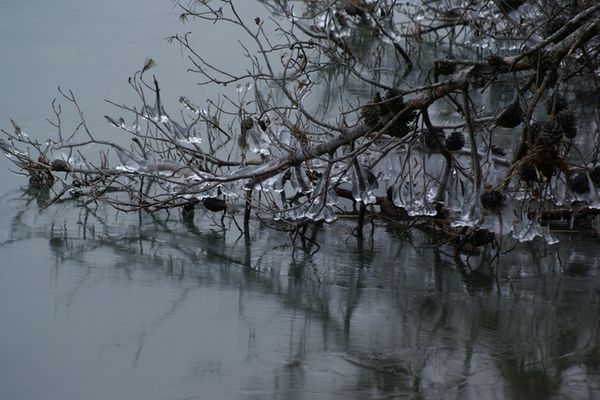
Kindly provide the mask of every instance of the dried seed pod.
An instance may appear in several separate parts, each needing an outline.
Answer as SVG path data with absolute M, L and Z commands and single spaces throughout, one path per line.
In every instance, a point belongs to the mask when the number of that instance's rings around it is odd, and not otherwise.
M 541 125 L 540 133 L 536 141 L 536 145 L 549 146 L 554 146 L 560 144 L 562 137 L 562 130 L 560 125 L 555 121 L 545 121 Z
M 499 113 L 496 118 L 496 125 L 499 126 L 509 128 L 513 128 L 517 126 L 523 122 L 523 113 L 521 108 L 518 102 L 513 102 Z
M 410 128 L 406 122 L 401 117 L 392 123 L 384 132 L 386 134 L 390 136 L 395 137 L 401 138 L 405 136 L 410 132 Z M 393 118 L 393 114 L 389 114 L 385 121 L 389 121 Z
M 450 56 L 443 60 L 435 62 L 434 66 L 435 74 L 436 76 L 443 75 L 447 76 L 450 75 L 454 74 L 456 70 L 456 64 L 448 61 L 453 59 L 454 58 Z
M 504 61 L 503 57 L 496 54 L 492 54 L 486 57 L 486 59 L 489 65 L 495 66 L 499 66 L 506 65 L 506 63 Z
M 465 137 L 463 133 L 459 131 L 454 131 L 446 138 L 445 143 L 446 148 L 451 151 L 457 151 L 461 149 L 462 149 L 465 144 Z
M 368 127 L 374 130 L 378 129 L 380 126 L 380 120 L 381 114 L 378 106 L 369 103 L 361 109 L 361 115 L 365 122 Z
M 600 186 L 600 166 L 595 166 L 589 170 L 589 175 L 591 180 L 595 187 L 596 186 Z
M 44 154 L 40 154 L 37 161 L 39 163 L 47 165 L 50 163 L 48 159 Z
M 52 187 L 55 181 L 54 177 L 49 170 L 39 170 L 37 171 L 29 171 L 30 174 L 29 179 L 29 187 L 33 189 L 48 189 Z
M 568 182 L 569 187 L 574 193 L 581 194 L 589 193 L 590 187 L 588 177 L 585 172 L 576 172 L 569 177 Z
M 50 165 L 51 170 L 54 171 L 62 171 L 67 172 L 71 171 L 71 168 L 68 162 L 64 160 L 58 159 L 54 159 Z
M 397 113 L 403 110 L 406 105 L 404 102 L 401 92 L 393 89 L 389 89 L 391 90 L 387 90 L 384 96 L 384 102 L 382 103 L 382 107 L 385 111 L 390 112 Z
M 382 102 L 383 100 L 379 92 L 376 92 L 371 101 L 364 106 L 361 111 L 361 115 L 368 127 L 375 130 L 381 128 L 381 120 L 385 112 L 383 111 Z
M 247 131 L 252 128 L 253 128 L 254 124 L 254 122 L 252 118 L 248 117 L 243 119 L 242 119 L 240 123 L 240 127 L 241 133 L 242 135 L 246 135 Z
M 537 122 L 534 122 L 528 126 L 527 125 L 524 129 L 524 134 L 526 135 L 527 139 L 527 146 L 530 148 L 535 147 L 535 145 L 540 134 L 541 128 L 541 124 Z
M 532 182 L 538 182 L 545 183 L 552 177 L 555 175 L 557 170 L 561 169 L 563 163 L 555 147 L 549 146 L 551 147 L 545 147 L 538 149 L 534 157 L 521 167 L 519 174 L 522 180 L 529 183 Z
M 209 210 L 213 212 L 217 212 L 226 210 L 227 206 L 226 202 L 223 200 L 219 198 L 215 197 L 208 197 L 210 198 L 205 198 L 202 202 L 205 207 Z
M 424 130 L 421 137 L 422 142 L 427 148 L 431 150 L 435 150 L 439 148 L 439 145 L 444 143 L 445 139 L 445 134 L 443 130 L 435 127 L 434 131 Z
M 577 123 L 575 113 L 566 108 L 556 114 L 556 120 L 563 130 L 565 137 L 570 139 L 574 138 L 577 134 Z
M 548 115 L 554 115 L 564 109 L 568 107 L 568 103 L 566 99 L 561 95 L 557 94 L 549 98 L 546 102 L 546 111 Z
M 494 189 L 486 190 L 480 195 L 480 201 L 482 206 L 486 209 L 492 212 L 499 212 L 504 206 L 505 201 L 506 197 L 504 193 L 498 190 Z
M 37 175 L 31 175 L 29 178 L 29 187 L 31 188 L 38 189 L 43 188 L 43 181 L 40 177 L 40 176 L 36 174 Z
M 271 122 L 267 115 L 258 120 L 258 124 L 263 131 L 266 131 Z
M 556 32 L 564 26 L 568 21 L 568 17 L 564 15 L 556 15 L 551 18 L 548 21 L 546 25 L 545 32 L 544 32 L 546 37 L 550 36 L 554 33 Z
M 496 4 L 502 12 L 511 12 L 517 10 L 520 6 L 524 4 L 526 0 L 500 0 L 496 2 Z

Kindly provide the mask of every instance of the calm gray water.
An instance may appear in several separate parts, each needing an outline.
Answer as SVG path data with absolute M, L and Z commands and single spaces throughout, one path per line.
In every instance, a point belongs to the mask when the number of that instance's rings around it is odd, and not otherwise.
M 341 221 L 317 233 L 322 249 L 293 247 L 287 235 L 255 226 L 248 237 L 240 236 L 231 221 L 226 232 L 211 217 L 198 210 L 193 221 L 182 221 L 179 215 L 122 215 L 105 208 L 75 209 L 69 201 L 41 210 L 44 199 L 23 189 L 26 180 L 7 172 L 8 161 L 0 160 L 0 399 L 365 399 L 369 398 L 462 399 L 591 399 L 600 397 L 600 284 L 597 235 L 564 235 L 559 246 L 526 246 L 505 255 L 495 265 L 496 277 L 476 269 L 475 259 L 455 258 L 443 247 L 435 251 L 436 240 L 377 226 L 371 240 L 360 241 L 351 235 L 352 221 Z M 8 0 L 0 4 L 0 127 L 10 129 L 9 117 L 17 120 L 30 135 L 45 139 L 52 130 L 46 122 L 57 85 L 74 90 L 82 102 L 90 127 L 110 140 L 119 140 L 114 131 L 107 128 L 102 116 L 114 110 L 102 101 L 105 97 L 124 103 L 132 98 L 125 81 L 150 56 L 155 58 L 167 101 L 174 102 L 181 94 L 200 101 L 220 94 L 195 86 L 178 49 L 165 43 L 166 35 L 196 29 L 198 47 L 213 52 L 219 62 L 236 64 L 237 49 L 223 50 L 233 34 L 197 26 L 181 26 L 169 0 L 83 2 L 62 0 L 52 2 Z M 243 1 L 251 15 L 266 15 L 260 5 Z

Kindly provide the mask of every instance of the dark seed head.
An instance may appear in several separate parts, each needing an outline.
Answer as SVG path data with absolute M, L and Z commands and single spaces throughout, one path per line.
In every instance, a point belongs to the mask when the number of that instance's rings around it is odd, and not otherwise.
M 562 137 L 562 130 L 560 125 L 555 121 L 546 121 L 541 124 L 541 128 L 539 137 L 537 139 L 536 144 L 546 146 L 552 146 L 560 144 Z
M 461 149 L 462 149 L 465 144 L 465 138 L 463 133 L 459 131 L 454 131 L 446 138 L 445 142 L 446 148 L 451 151 L 457 151 Z
M 578 194 L 582 194 L 589 193 L 590 189 L 588 178 L 586 172 L 577 172 L 572 175 L 568 181 L 569 188 L 574 192 Z
M 436 76 L 439 75 L 453 75 L 456 70 L 456 64 L 449 62 L 449 60 L 452 60 L 452 57 L 447 57 L 447 59 L 445 60 L 438 61 L 436 62 L 434 67 Z
M 549 98 L 546 102 L 546 110 L 548 115 L 554 115 L 564 109 L 568 107 L 568 103 L 566 99 L 561 95 L 557 94 Z
M 382 106 L 386 111 L 396 113 L 400 112 L 405 106 L 401 92 L 393 89 L 389 89 L 391 90 L 387 90 L 384 96 L 384 102 Z
M 500 112 L 496 118 L 496 125 L 503 127 L 509 128 L 513 128 L 519 125 L 523 120 L 523 115 L 522 110 L 518 102 L 514 102 Z
M 559 16 L 554 16 L 549 20 L 547 24 L 544 32 L 546 36 L 550 36 L 564 26 L 568 21 L 567 16 L 563 15 L 557 15 Z
M 445 137 L 445 132 L 441 129 L 434 129 L 433 131 L 425 130 L 421 136 L 423 144 L 428 148 L 432 150 L 438 149 L 439 145 L 440 144 L 444 143 Z
M 71 169 L 69 164 L 67 161 L 59 159 L 54 159 L 56 160 L 53 160 L 50 166 L 52 171 L 60 171 L 69 172 Z
M 556 120 L 557 122 L 563 130 L 565 137 L 571 139 L 575 137 L 577 133 L 577 123 L 575 113 L 565 108 L 556 114 Z
M 241 120 L 240 127 L 242 135 L 245 135 L 247 131 L 253 127 L 254 126 L 254 122 L 252 118 L 248 117 Z
M 592 182 L 595 186 L 600 186 L 600 166 L 595 166 L 589 170 L 589 175 Z
M 481 194 L 480 199 L 482 206 L 486 209 L 493 212 L 499 212 L 503 208 L 506 198 L 505 194 L 498 190 L 494 189 L 490 189 L 485 191 Z
M 382 105 L 383 100 L 379 92 L 376 92 L 372 99 L 363 107 L 361 111 L 361 115 L 365 121 L 368 127 L 374 130 L 381 128 L 381 120 L 386 111 Z
M 370 103 L 363 107 L 361 111 L 361 115 L 364 120 L 366 125 L 370 128 L 374 130 L 378 129 L 380 126 L 380 122 L 381 114 L 378 106 Z

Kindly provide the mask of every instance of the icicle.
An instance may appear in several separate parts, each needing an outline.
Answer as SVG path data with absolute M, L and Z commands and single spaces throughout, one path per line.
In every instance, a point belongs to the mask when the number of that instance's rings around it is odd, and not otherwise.
M 546 226 L 542 228 L 542 235 L 545 242 L 549 245 L 551 245 L 559 243 L 559 240 L 553 235 L 551 233 L 549 226 Z
M 250 128 L 247 132 L 248 143 L 250 150 L 258 154 L 261 154 L 267 156 L 271 155 L 270 146 L 270 141 L 268 137 L 263 133 L 254 128 Z
M 136 172 L 140 169 L 142 164 L 144 160 L 135 156 L 130 152 L 122 148 L 114 146 L 117 156 L 122 164 L 122 165 L 115 167 L 117 170 L 121 170 L 127 172 Z
M 279 193 L 283 191 L 284 189 L 282 181 L 282 174 L 280 173 L 263 181 L 255 187 L 258 190 L 265 192 L 272 192 Z
M 352 194 L 356 202 L 361 202 L 365 204 L 371 204 L 375 203 L 376 199 L 373 193 L 374 190 L 378 188 L 377 178 L 369 168 L 360 163 L 354 166 L 352 180 Z

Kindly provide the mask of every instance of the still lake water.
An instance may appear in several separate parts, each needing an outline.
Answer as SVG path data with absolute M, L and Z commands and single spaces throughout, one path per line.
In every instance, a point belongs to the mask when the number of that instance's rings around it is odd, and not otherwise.
M 255 226 L 249 237 L 240 237 L 232 224 L 227 232 L 200 210 L 192 221 L 182 221 L 179 216 L 121 215 L 105 209 L 75 209 L 69 201 L 41 210 L 42 199 L 22 189 L 26 180 L 8 172 L 9 162 L 2 158 L 0 166 L 0 399 L 362 399 L 370 398 L 463 399 L 591 399 L 600 397 L 600 253 L 597 235 L 562 236 L 558 247 L 526 246 L 503 256 L 495 279 L 484 273 L 471 273 L 467 259 L 453 257 L 448 250 L 433 251 L 434 240 L 377 225 L 372 240 L 359 241 L 351 235 L 352 221 L 342 221 L 319 232 L 320 251 L 290 247 L 290 239 L 281 233 Z M 180 25 L 171 3 L 167 0 L 84 2 L 59 0 L 53 2 L 4 0 L 0 6 L 0 127 L 9 130 L 12 117 L 31 135 L 45 140 L 53 130 L 44 119 L 51 116 L 50 101 L 57 96 L 56 86 L 74 90 L 82 104 L 90 127 L 108 140 L 121 140 L 113 130 L 108 129 L 102 115 L 115 111 L 103 99 L 126 103 L 132 99 L 125 80 L 149 57 L 154 57 L 167 101 L 174 104 L 181 94 L 200 101 L 219 95 L 196 86 L 178 49 L 163 40 L 169 35 L 196 29 L 198 49 L 215 54 L 217 64 L 240 64 L 238 50 L 225 51 L 223 46 L 234 45 L 234 33 L 197 25 Z M 267 14 L 259 3 L 242 1 L 244 12 L 266 19 Z

